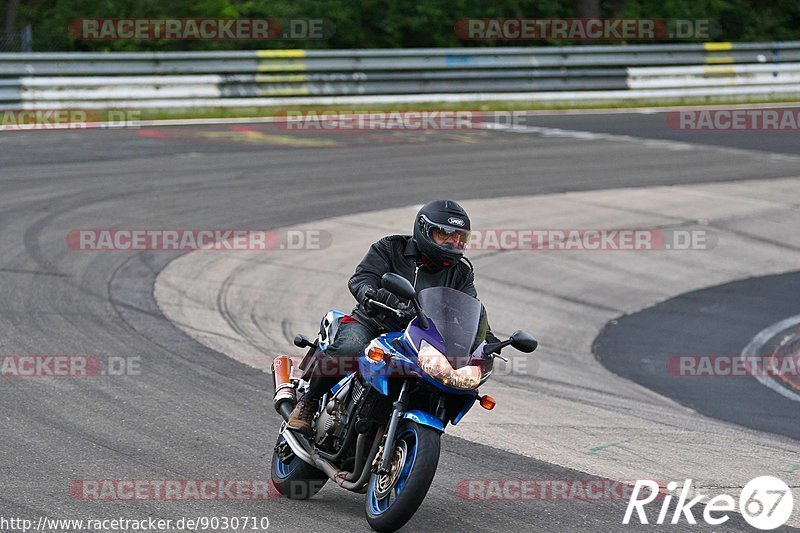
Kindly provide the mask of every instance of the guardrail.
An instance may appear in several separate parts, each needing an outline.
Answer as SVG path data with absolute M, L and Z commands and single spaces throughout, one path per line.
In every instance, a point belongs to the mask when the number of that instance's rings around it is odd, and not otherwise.
M 129 53 L 28 53 L 0 54 L 0 108 L 202 107 L 360 103 L 510 100 L 553 101 L 623 99 L 678 99 L 686 97 L 726 100 L 749 98 L 800 98 L 800 42 L 769 43 L 721 43 L 658 45 L 372 50 L 332 50 L 328 51 L 274 50 L 225 52 Z

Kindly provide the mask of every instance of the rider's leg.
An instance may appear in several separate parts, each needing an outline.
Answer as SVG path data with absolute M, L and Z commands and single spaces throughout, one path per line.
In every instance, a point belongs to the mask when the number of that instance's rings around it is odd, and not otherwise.
M 324 355 L 319 353 L 307 390 L 296 406 L 286 424 L 291 428 L 307 432 L 311 432 L 311 422 L 319 399 L 345 375 L 344 370 L 355 369 L 355 361 L 372 339 L 376 337 L 377 333 L 357 322 L 350 322 L 340 325 L 333 343 L 325 350 Z M 330 365 L 321 364 L 320 357 L 331 356 L 337 359 L 336 364 Z

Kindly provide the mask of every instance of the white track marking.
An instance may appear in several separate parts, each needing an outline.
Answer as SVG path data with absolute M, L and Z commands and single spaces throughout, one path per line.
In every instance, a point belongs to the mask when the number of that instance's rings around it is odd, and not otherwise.
M 800 323 L 800 315 L 796 315 L 772 325 L 758 333 L 743 350 L 741 353 L 742 358 L 756 354 L 770 339 L 782 331 L 791 328 Z M 800 395 L 797 394 L 780 385 L 768 376 L 755 374 L 754 376 L 759 382 L 772 390 L 789 399 L 800 402 Z
M 800 156 L 716 145 L 639 137 L 628 135 L 617 134 L 528 125 L 507 125 L 492 123 L 483 124 L 483 129 L 516 133 L 538 135 L 542 137 L 570 138 L 584 140 L 619 142 L 638 144 L 647 148 L 670 151 L 698 151 L 724 153 L 774 160 L 787 161 L 800 161 Z

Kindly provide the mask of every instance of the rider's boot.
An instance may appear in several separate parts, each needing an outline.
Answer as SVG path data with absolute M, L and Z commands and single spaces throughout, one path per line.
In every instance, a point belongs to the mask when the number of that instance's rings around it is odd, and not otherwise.
M 287 426 L 291 429 L 295 430 L 310 436 L 312 431 L 312 426 L 311 426 L 317 402 L 306 399 L 301 399 L 296 405 L 287 422 Z

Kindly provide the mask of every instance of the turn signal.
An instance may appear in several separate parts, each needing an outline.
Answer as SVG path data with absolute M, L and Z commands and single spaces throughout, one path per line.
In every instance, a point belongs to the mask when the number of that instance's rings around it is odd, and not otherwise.
M 385 352 L 381 349 L 376 347 L 372 347 L 368 352 L 367 355 L 369 359 L 376 363 L 382 362 L 385 356 Z
M 490 395 L 485 395 L 480 398 L 480 406 L 487 410 L 491 410 L 496 406 L 496 401 Z

